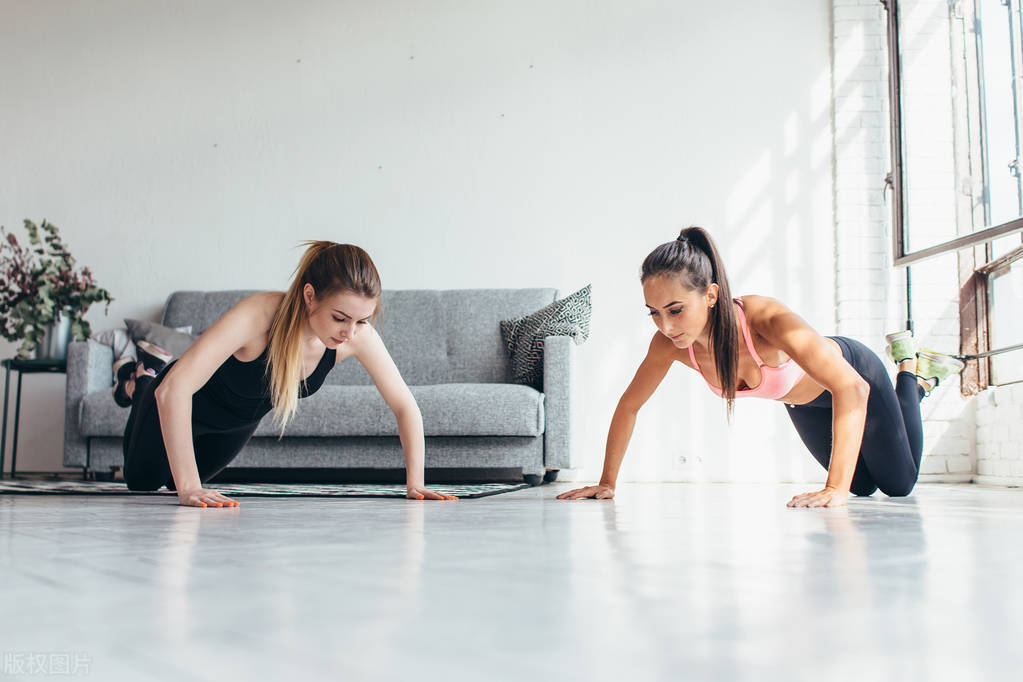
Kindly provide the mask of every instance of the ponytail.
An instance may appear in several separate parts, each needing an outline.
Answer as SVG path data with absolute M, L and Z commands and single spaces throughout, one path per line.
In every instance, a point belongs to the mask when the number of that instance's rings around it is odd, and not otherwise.
M 679 278 L 683 286 L 692 291 L 704 292 L 711 283 L 718 284 L 718 303 L 710 310 L 710 341 L 715 367 L 726 404 L 726 411 L 729 422 L 733 413 L 738 369 L 738 335 L 736 327 L 737 320 L 729 284 L 723 262 L 709 234 L 701 228 L 693 226 L 683 229 L 675 240 L 660 245 L 645 258 L 641 270 L 641 283 L 654 276 L 674 276 Z
M 326 241 L 307 241 L 302 244 L 307 248 L 297 268 L 292 282 L 271 324 L 269 335 L 267 371 L 270 381 L 270 396 L 275 419 L 279 422 L 282 437 L 287 423 L 292 419 L 297 409 L 302 359 L 301 345 L 303 328 L 307 315 L 303 292 L 306 284 L 312 284 L 317 301 L 345 290 L 378 301 L 374 317 L 379 313 L 381 285 L 378 273 L 369 255 L 357 246 Z

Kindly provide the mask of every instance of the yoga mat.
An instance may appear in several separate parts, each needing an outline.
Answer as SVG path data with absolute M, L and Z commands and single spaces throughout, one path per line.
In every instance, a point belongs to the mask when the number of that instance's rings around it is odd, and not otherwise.
M 401 484 L 370 484 L 310 483 L 288 484 L 266 483 L 212 483 L 209 488 L 229 497 L 361 497 L 405 498 L 406 488 Z M 163 489 L 156 491 L 130 491 L 123 482 L 30 480 L 0 480 L 0 494 L 129 495 L 176 496 L 176 492 Z M 427 485 L 431 490 L 465 499 L 480 498 L 528 488 L 528 483 L 475 483 L 471 484 L 449 484 Z

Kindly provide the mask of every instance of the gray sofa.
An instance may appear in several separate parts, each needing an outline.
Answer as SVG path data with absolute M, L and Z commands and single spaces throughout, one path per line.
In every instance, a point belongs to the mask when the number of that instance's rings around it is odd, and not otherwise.
M 555 300 L 555 289 L 482 289 L 478 290 L 398 290 L 382 292 L 383 313 L 375 325 L 417 401 L 424 419 L 427 468 L 520 468 L 527 483 L 555 479 L 557 470 L 572 467 L 572 382 L 574 342 L 563 335 L 545 340 L 544 393 L 527 386 L 507 383 L 508 357 L 500 335 L 499 320 L 530 314 Z M 248 444 L 230 466 L 252 468 L 345 468 L 398 469 L 405 467 L 395 419 L 358 361 L 350 358 L 334 368 L 317 394 L 300 401 L 298 413 L 280 441 L 268 414 Z M 68 353 L 65 431 L 63 465 L 83 468 L 85 475 L 106 478 L 114 468 L 123 466 L 122 436 L 129 410 L 117 407 L 111 396 L 112 349 L 93 341 L 71 343 Z M 166 304 L 161 323 L 171 327 L 190 325 L 200 334 L 249 291 L 173 292 Z

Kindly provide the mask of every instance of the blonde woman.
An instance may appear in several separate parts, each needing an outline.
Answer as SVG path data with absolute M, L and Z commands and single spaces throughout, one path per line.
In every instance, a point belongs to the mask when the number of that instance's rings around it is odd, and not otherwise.
M 164 485 L 176 491 L 181 505 L 204 507 L 238 506 L 238 502 L 204 486 L 237 456 L 265 415 L 272 410 L 282 431 L 296 412 L 298 400 L 318 391 L 328 373 L 338 362 L 354 356 L 365 368 L 396 417 L 406 460 L 407 497 L 414 499 L 456 499 L 424 487 L 424 432 L 419 408 L 371 323 L 379 308 L 381 289 L 379 274 L 368 254 L 357 246 L 319 241 L 310 242 L 287 292 L 259 292 L 240 301 L 205 332 L 180 358 L 169 364 L 156 377 L 142 374 L 134 380 L 131 411 L 124 435 L 124 478 L 130 490 L 155 490 Z

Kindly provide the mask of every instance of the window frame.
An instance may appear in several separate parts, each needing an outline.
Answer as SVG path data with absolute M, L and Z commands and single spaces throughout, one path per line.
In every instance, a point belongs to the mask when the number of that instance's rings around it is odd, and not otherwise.
M 957 253 L 960 291 L 959 311 L 960 327 L 960 356 L 967 360 L 961 383 L 963 396 L 972 395 L 989 386 L 991 377 L 990 356 L 1018 348 L 1018 346 L 990 349 L 990 323 L 989 292 L 991 275 L 1023 259 L 1023 245 L 998 258 L 993 258 L 991 240 L 1010 235 L 1023 233 L 1023 216 L 1000 224 L 986 227 L 917 251 L 907 251 L 907 218 L 904 158 L 904 131 L 901 106 L 902 82 L 898 0 L 879 0 L 886 12 L 889 77 L 889 107 L 891 171 L 885 178 L 885 186 L 892 191 L 892 258 L 894 267 L 906 267 L 908 279 L 910 265 L 950 253 Z M 967 151 L 962 152 L 962 142 L 957 143 L 957 163 L 961 153 L 966 153 L 967 162 L 980 160 L 985 193 L 988 174 L 983 125 L 966 143 Z M 972 205 L 959 206 L 957 218 L 969 217 L 969 224 L 987 224 L 987 201 L 982 201 L 980 212 Z M 979 42 L 974 36 L 972 50 L 963 45 L 965 61 L 977 66 Z M 1015 41 L 1013 55 L 1017 79 L 1023 79 L 1023 54 Z M 1019 88 L 1015 94 L 1017 126 L 1023 128 L 1023 92 Z M 968 101 L 956 104 L 957 124 L 973 105 Z M 978 26 L 975 1 L 968 3 L 974 12 L 972 17 L 954 16 L 961 21 L 971 20 Z M 1020 0 L 1010 0 L 1009 11 L 1020 14 Z M 983 120 L 983 98 L 977 98 L 979 109 L 975 120 Z M 973 77 L 962 69 L 957 75 L 963 80 Z M 1017 29 L 1016 39 L 1023 39 L 1023 23 Z M 983 88 L 982 78 L 977 78 L 974 88 Z M 1017 147 L 1023 137 L 1023 133 L 1017 133 Z M 972 68 L 973 74 L 980 74 L 979 68 Z M 962 9 L 957 3 L 952 11 Z M 978 155 L 976 140 L 980 140 Z

